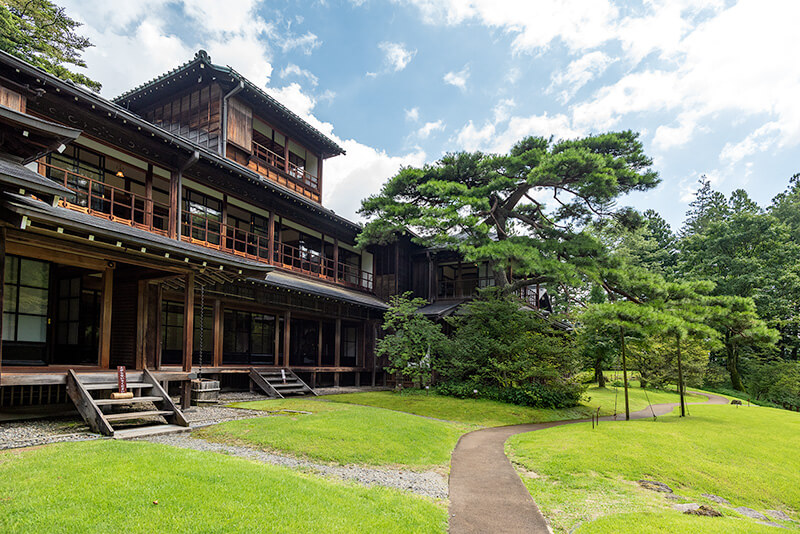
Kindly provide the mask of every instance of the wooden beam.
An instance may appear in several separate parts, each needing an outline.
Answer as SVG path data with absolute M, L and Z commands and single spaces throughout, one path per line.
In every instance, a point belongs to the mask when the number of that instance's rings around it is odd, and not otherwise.
M 289 367 L 290 357 L 289 359 L 290 345 L 291 321 L 291 311 L 286 310 L 284 317 L 284 367 Z
M 175 239 L 178 235 L 178 228 L 180 224 L 178 220 L 178 204 L 180 197 L 180 193 L 179 189 L 180 183 L 180 174 L 176 171 L 171 171 L 170 176 L 169 201 L 169 228 L 168 233 L 169 237 Z
M 113 278 L 114 272 L 113 267 L 107 266 L 103 271 L 102 275 L 101 316 L 100 321 L 99 344 L 99 366 L 104 369 L 108 369 L 110 364 L 111 337 L 112 323 L 113 283 Z
M 217 298 L 214 302 L 213 321 L 214 332 L 213 337 L 214 341 L 213 360 L 213 366 L 222 366 L 223 348 L 224 313 L 222 301 Z
M 194 310 L 195 276 L 194 272 L 190 272 L 185 275 L 184 301 L 183 348 L 182 370 L 185 372 L 191 371 L 192 365 L 193 342 L 194 330 Z
M 147 201 L 145 208 L 145 223 L 149 229 L 151 228 L 153 223 L 153 213 L 154 209 L 153 198 L 153 167 L 152 163 L 148 163 L 145 179 L 145 194 Z
M 7 232 L 5 226 L 0 226 L 0 384 L 2 384 L 2 344 L 3 334 L 2 327 L 3 323 L 2 319 L 3 315 L 4 299 L 5 273 L 6 245 L 6 240 Z
M 269 263 L 274 263 L 275 261 L 274 257 L 275 245 L 275 221 L 274 210 L 270 210 L 269 214 L 268 225 L 268 251 Z
M 317 361 L 317 366 L 322 366 L 322 357 L 323 335 L 322 337 L 323 324 L 322 320 L 318 320 L 318 338 Z
M 107 268 L 108 260 L 92 258 L 77 254 L 64 251 L 55 252 L 52 248 L 45 246 L 36 246 L 13 241 L 9 241 L 6 246 L 6 253 L 47 261 L 55 261 L 60 264 L 83 268 L 98 271 L 102 271 Z

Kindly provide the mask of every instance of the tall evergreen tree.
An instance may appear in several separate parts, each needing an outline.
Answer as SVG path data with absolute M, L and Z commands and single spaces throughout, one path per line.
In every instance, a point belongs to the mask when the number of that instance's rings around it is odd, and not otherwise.
M 100 83 L 75 70 L 71 70 L 68 66 L 87 67 L 81 56 L 84 51 L 92 45 L 89 39 L 76 32 L 81 24 L 68 16 L 63 8 L 47 0 L 4 0 L 0 5 L 0 49 L 29 62 L 63 79 L 70 80 L 95 90 L 102 88 Z
M 696 193 L 693 201 L 689 204 L 691 208 L 687 212 L 683 227 L 680 234 L 684 237 L 702 232 L 711 222 L 721 220 L 730 213 L 730 209 L 728 203 L 724 195 L 718 191 L 712 189 L 710 180 L 704 175 L 699 180 L 700 186 Z

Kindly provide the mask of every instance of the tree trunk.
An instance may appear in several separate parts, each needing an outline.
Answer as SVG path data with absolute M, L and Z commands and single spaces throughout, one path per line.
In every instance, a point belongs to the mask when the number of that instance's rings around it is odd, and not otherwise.
M 681 343 L 680 336 L 676 333 L 677 364 L 678 370 L 678 386 L 680 398 L 681 417 L 685 417 L 685 389 L 682 370 L 681 353 Z
M 745 388 L 741 379 L 738 368 L 738 351 L 728 342 L 726 343 L 727 363 L 727 367 L 730 376 L 732 387 L 735 390 L 744 392 Z
M 623 373 L 624 394 L 625 398 L 625 404 L 626 420 L 630 420 L 629 398 L 628 391 L 627 366 L 626 359 L 626 355 L 624 334 L 624 330 L 620 327 L 620 343 L 622 359 Z
M 606 384 L 606 380 L 604 375 L 604 371 L 602 367 L 602 357 L 595 361 L 595 380 L 598 384 L 598 388 L 605 388 Z

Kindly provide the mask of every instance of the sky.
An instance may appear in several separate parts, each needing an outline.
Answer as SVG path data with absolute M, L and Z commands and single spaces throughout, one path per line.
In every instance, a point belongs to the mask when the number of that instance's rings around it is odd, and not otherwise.
M 361 199 L 376 192 L 402 165 L 421 166 L 457 150 L 502 153 L 528 135 L 570 139 L 590 134 L 631 129 L 637 131 L 663 182 L 655 189 L 623 198 L 619 204 L 658 211 L 677 230 L 703 174 L 723 193 L 743 187 L 762 207 L 787 186 L 789 177 L 800 170 L 800 43 L 796 29 L 800 20 L 800 0 L 379 0 L 128 0 L 124 2 L 91 0 L 55 0 L 84 25 L 80 30 L 96 45 L 84 54 L 90 76 L 104 84 L 101 93 L 109 99 L 191 59 L 199 48 L 207 50 L 215 64 L 230 65 L 340 144 L 348 153 L 325 161 L 322 204 L 355 221 Z

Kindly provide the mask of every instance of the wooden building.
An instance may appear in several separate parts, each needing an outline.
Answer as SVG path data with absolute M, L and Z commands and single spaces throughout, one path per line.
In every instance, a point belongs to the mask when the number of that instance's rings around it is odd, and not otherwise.
M 0 414 L 36 405 L 73 401 L 94 428 L 113 434 L 109 421 L 125 421 L 125 414 L 110 414 L 116 404 L 97 392 L 111 389 L 116 366 L 126 366 L 132 386 L 160 407 L 147 413 L 162 415 L 175 425 L 185 424 L 178 408 L 164 398 L 169 389 L 182 388 L 185 405 L 189 380 L 200 374 L 221 379 L 224 386 L 246 388 L 254 372 L 263 377 L 282 369 L 300 377 L 311 386 L 376 384 L 384 376 L 373 354 L 378 327 L 386 303 L 375 293 L 373 253 L 354 247 L 359 227 L 322 206 L 324 160 L 344 153 L 339 146 L 229 67 L 216 66 L 202 50 L 191 61 L 110 101 L 0 51 L 0 277 L 2 283 L 2 341 L 0 345 Z

